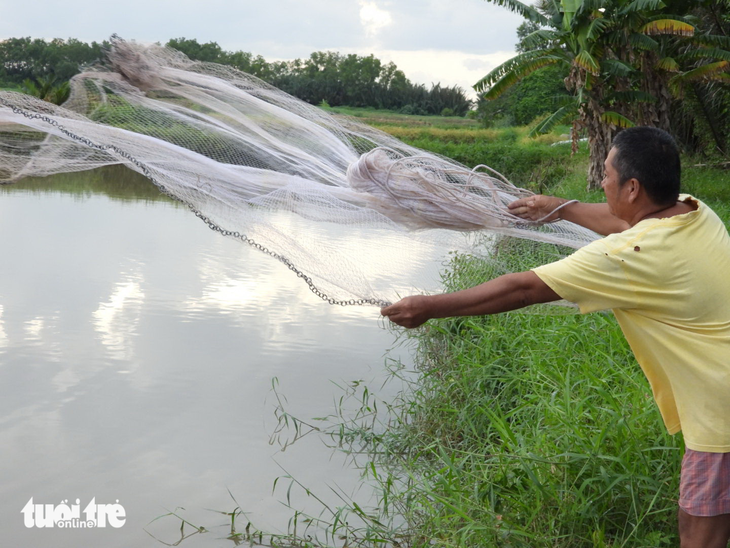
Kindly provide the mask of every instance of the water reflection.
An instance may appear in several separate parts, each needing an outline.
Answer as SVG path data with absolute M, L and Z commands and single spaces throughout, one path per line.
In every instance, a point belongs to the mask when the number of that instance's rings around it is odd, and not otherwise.
M 105 302 L 100 303 L 98 308 L 92 315 L 92 323 L 99 334 L 102 344 L 107 347 L 108 355 L 114 359 L 131 361 L 134 357 L 133 339 L 136 334 L 142 310 L 144 295 L 141 289 L 141 276 L 137 274 L 115 286 L 109 299 Z
M 353 493 L 360 485 L 359 474 L 312 436 L 283 454 L 267 443 L 275 423 L 271 385 L 275 376 L 293 414 L 304 417 L 329 415 L 340 392 L 335 385 L 363 379 L 377 391 L 384 378 L 383 355 L 393 336 L 379 328 L 377 310 L 332 307 L 322 302 L 281 264 L 237 242 L 216 235 L 185 210 L 164 199 L 151 199 L 149 184 L 125 197 L 107 188 L 113 181 L 106 176 L 77 174 L 81 191 L 59 192 L 73 183 L 65 175 L 59 188 L 39 184 L 3 189 L 0 199 L 0 252 L 5 266 L 0 269 L 0 441 L 4 456 L 0 461 L 2 545 L 62 548 L 84 546 L 159 546 L 143 530 L 151 520 L 180 505 L 187 508 L 186 518 L 210 527 L 221 522 L 208 508 L 232 511 L 229 488 L 257 526 L 283 532 L 291 513 L 281 506 L 284 494 L 271 495 L 273 479 L 283 474 L 281 466 L 322 495 L 330 492 L 324 481 Z M 123 529 L 74 530 L 25 529 L 20 511 L 31 496 L 36 503 L 58 504 L 63 499 L 104 502 L 120 500 L 129 517 Z M 232 546 L 212 533 L 191 539 L 183 546 Z M 156 521 L 155 530 L 169 540 L 178 528 Z M 294 501 L 313 512 L 319 512 L 303 498 Z
M 0 185 L 0 193 L 11 193 L 23 192 L 40 195 L 55 194 L 64 194 L 79 200 L 83 200 L 92 196 L 102 195 L 112 200 L 126 202 L 168 202 L 174 204 L 178 204 L 160 193 L 157 188 L 141 175 L 121 165 L 113 165 L 90 171 L 75 173 L 63 173 L 54 175 L 50 177 L 30 177 L 11 185 Z
M 3 317 L 4 307 L 0 303 L 0 353 L 4 352 L 6 347 L 8 343 L 7 336 L 4 326 L 4 321 Z

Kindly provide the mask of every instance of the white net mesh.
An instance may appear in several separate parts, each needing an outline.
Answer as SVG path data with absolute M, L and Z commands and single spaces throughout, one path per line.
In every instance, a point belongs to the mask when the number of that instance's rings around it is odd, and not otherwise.
M 25 177 L 85 170 L 120 163 L 148 177 L 163 192 L 185 203 L 212 228 L 266 251 L 303 277 L 316 293 L 331 302 L 383 304 L 408 293 L 442 289 L 441 270 L 451 253 L 489 258 L 504 236 L 576 248 L 598 237 L 593 233 L 564 221 L 541 226 L 526 223 L 506 212 L 508 202 L 531 193 L 513 186 L 498 174 L 480 172 L 409 146 L 384 133 L 346 118 L 336 117 L 288 95 L 254 77 L 225 66 L 191 61 L 177 51 L 156 46 L 144 46 L 116 39 L 109 54 L 110 68 L 96 68 L 73 77 L 71 98 L 61 108 L 19 93 L 0 92 L 0 182 L 13 182 Z

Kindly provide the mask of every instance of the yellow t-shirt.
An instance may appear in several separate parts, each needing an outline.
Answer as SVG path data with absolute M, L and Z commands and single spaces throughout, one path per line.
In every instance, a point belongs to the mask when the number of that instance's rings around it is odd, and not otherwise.
M 730 452 L 730 237 L 722 222 L 711 209 L 688 195 L 680 197 L 697 203 L 697 210 L 663 219 L 646 219 L 627 230 L 591 243 L 563 260 L 536 268 L 534 272 L 561 297 L 578 304 L 582 313 L 611 308 L 648 380 L 668 431 L 672 434 L 682 430 L 687 448 L 708 452 Z

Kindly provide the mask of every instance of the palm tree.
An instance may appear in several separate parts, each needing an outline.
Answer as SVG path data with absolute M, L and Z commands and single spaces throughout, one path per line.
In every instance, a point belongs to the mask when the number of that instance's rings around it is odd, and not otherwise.
M 60 105 L 66 101 L 70 95 L 70 87 L 69 82 L 58 82 L 54 75 L 46 77 L 40 77 L 33 79 L 25 79 L 21 87 L 22 91 L 27 94 L 55 104 Z

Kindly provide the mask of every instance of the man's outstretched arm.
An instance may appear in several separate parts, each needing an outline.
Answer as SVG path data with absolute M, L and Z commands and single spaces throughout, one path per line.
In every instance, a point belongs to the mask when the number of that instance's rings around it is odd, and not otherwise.
M 560 300 L 559 296 L 532 271 L 526 271 L 502 276 L 477 286 L 458 292 L 427 296 L 411 296 L 389 306 L 381 309 L 381 314 L 387 317 L 393 322 L 403 327 L 412 328 L 420 326 L 429 319 L 457 316 L 473 316 L 499 313 L 524 307 L 534 304 Z
M 612 214 L 606 203 L 587 203 L 575 202 L 566 205 L 544 220 L 549 221 L 564 219 L 594 231 L 604 236 L 629 229 L 630 225 Z M 509 212 L 521 218 L 537 221 L 543 218 L 560 206 L 566 204 L 568 200 L 552 196 L 537 195 L 516 200 L 508 205 Z

